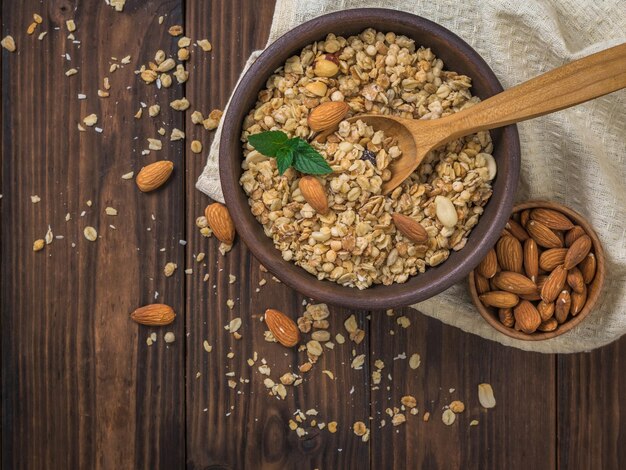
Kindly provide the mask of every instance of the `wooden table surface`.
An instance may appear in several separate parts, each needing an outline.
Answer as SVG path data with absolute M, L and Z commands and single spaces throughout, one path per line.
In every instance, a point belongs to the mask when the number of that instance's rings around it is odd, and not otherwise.
M 301 363 L 303 354 L 264 341 L 259 315 L 270 306 L 300 316 L 303 297 L 266 275 L 240 241 L 227 256 L 220 256 L 215 238 L 203 238 L 194 223 L 210 200 L 193 187 L 206 159 L 189 151 L 191 139 L 199 139 L 207 150 L 213 134 L 191 122 L 190 113 L 175 112 L 166 103 L 183 96 L 206 115 L 212 108 L 223 108 L 249 53 L 265 44 L 274 7 L 272 0 L 128 0 L 124 11 L 118 14 L 102 0 L 2 1 L 2 37 L 11 33 L 19 48 L 13 53 L 2 50 L 1 278 L 2 374 L 2 469 L 256 468 L 347 469 L 351 468 L 610 469 L 626 468 L 626 338 L 589 354 L 555 356 L 526 353 L 480 339 L 405 308 L 393 317 L 378 313 L 331 308 L 331 332 L 343 332 L 343 321 L 354 312 L 367 337 L 358 347 L 348 342 L 327 351 L 299 387 L 289 387 L 285 401 L 269 396 L 257 368 L 265 358 L 274 378 Z M 192 40 L 208 38 L 215 48 L 209 54 L 192 47 L 189 82 L 160 90 L 142 83 L 133 73 L 160 49 L 175 54 L 176 44 L 166 29 L 180 23 Z M 159 158 L 172 159 L 176 168 L 172 180 L 162 189 L 146 195 L 120 176 Z M 129 320 L 129 311 L 155 300 L 156 296 L 179 313 L 175 322 L 164 329 L 139 326 Z M 301 439 L 286 424 L 296 410 L 316 409 L 318 422 L 338 422 L 336 434 L 313 428 Z M 408 415 L 406 424 L 393 428 L 384 411 L 409 393 L 417 398 L 418 416 Z M 156 137 L 160 126 L 184 130 L 186 141 L 164 141 L 163 150 L 142 156 L 147 137 Z M 498 404 L 488 411 L 478 405 L 477 384 L 492 383 Z M 442 407 L 459 398 L 467 407 L 452 426 L 442 424 Z M 142 103 L 162 105 L 159 118 L 133 118 Z M 80 119 L 95 112 L 103 132 L 77 130 Z M 45 235 L 49 225 L 57 238 L 41 252 L 32 252 L 33 241 Z M 352 433 L 352 423 L 362 420 L 372 429 L 366 443 Z M 371 374 L 376 358 L 385 362 L 380 388 L 372 387 Z M 244 319 L 239 341 L 223 328 L 235 316 Z M 398 355 L 420 353 L 422 365 L 415 371 Z M 367 357 L 362 371 L 350 368 L 353 351 Z M 96 97 L 105 75 L 113 84 L 108 98 Z M 44 19 L 32 36 L 25 34 L 35 12 Z M 89 225 L 99 230 L 97 242 L 85 240 L 82 229 Z M 65 21 L 77 22 L 76 43 L 68 39 Z M 163 266 L 170 261 L 179 265 L 171 278 L 163 276 Z M 250 382 L 228 387 L 230 371 Z M 411 319 L 410 328 L 400 328 L 395 321 L 402 313 Z M 110 66 L 128 55 L 131 61 L 111 74 Z M 177 341 L 167 346 L 162 338 L 167 331 L 174 332 Z M 103 213 L 107 205 L 119 210 L 114 218 Z M 158 340 L 150 347 L 145 340 L 155 331 Z M 193 260 L 199 251 L 208 254 L 202 263 Z M 246 363 L 256 352 L 259 358 L 253 368 Z M 206 339 L 214 348 L 209 354 L 202 345 Z M 232 312 L 225 303 L 230 297 L 236 301 Z M 426 411 L 432 413 L 429 423 L 421 420 Z M 269 282 L 256 292 L 260 278 Z M 333 371 L 334 381 L 320 371 Z M 73 66 L 78 74 L 64 75 Z

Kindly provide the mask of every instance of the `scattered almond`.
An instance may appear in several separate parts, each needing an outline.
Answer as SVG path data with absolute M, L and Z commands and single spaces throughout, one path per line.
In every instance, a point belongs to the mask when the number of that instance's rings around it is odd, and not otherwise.
M 173 162 L 166 160 L 161 160 L 146 166 L 141 169 L 136 178 L 136 183 L 139 189 L 143 192 L 150 192 L 162 186 L 169 178 L 173 170 L 174 166 Z
M 298 328 L 295 322 L 280 311 L 273 309 L 266 309 L 264 318 L 268 327 L 277 341 L 286 347 L 292 347 L 298 344 L 300 337 Z
M 151 304 L 137 309 L 131 313 L 131 319 L 136 322 L 144 325 L 157 326 L 167 325 L 173 322 L 176 315 L 174 311 L 170 306 L 163 304 Z
M 207 206 L 205 210 L 205 216 L 209 226 L 217 238 L 222 242 L 231 246 L 235 237 L 235 227 L 229 212 L 226 206 L 217 202 Z

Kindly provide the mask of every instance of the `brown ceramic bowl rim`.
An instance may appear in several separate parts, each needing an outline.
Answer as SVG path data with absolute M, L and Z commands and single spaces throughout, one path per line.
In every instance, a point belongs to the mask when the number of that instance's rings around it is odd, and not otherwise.
M 316 300 L 353 308 L 378 309 L 409 305 L 429 298 L 463 279 L 477 265 L 497 239 L 509 216 L 519 177 L 520 155 L 519 139 L 516 126 L 507 126 L 497 133 L 494 143 L 494 154 L 498 153 L 499 172 L 494 183 L 494 192 L 479 223 L 474 227 L 466 246 L 458 252 L 451 252 L 449 260 L 434 268 L 428 268 L 425 273 L 410 277 L 406 284 L 376 285 L 364 290 L 342 286 L 330 281 L 321 281 L 298 266 L 284 260 L 251 212 L 247 197 L 239 184 L 241 172 L 242 152 L 240 137 L 244 118 L 256 101 L 258 92 L 264 87 L 268 77 L 292 55 L 314 41 L 323 39 L 329 32 L 347 36 L 360 32 L 368 27 L 405 34 L 420 44 L 430 48 L 447 63 L 453 62 L 449 69 L 468 74 L 474 81 L 472 90 L 483 99 L 503 90 L 493 72 L 482 58 L 465 42 L 447 29 L 422 17 L 394 10 L 369 8 L 341 11 L 318 17 L 291 30 L 271 44 L 259 57 L 242 78 L 234 93 L 224 117 L 219 154 L 221 183 L 226 203 L 240 236 L 252 252 L 268 270 L 287 285 Z
M 558 210 L 566 215 L 585 230 L 592 240 L 597 265 L 596 274 L 592 283 L 594 287 L 583 308 L 578 315 L 559 326 L 555 331 L 528 334 L 505 326 L 479 301 L 474 279 L 474 271 L 471 272 L 468 278 L 471 297 L 474 304 L 483 318 L 495 329 L 506 335 L 517 339 L 529 341 L 539 341 L 554 338 L 571 330 L 582 322 L 593 309 L 601 294 L 605 278 L 605 255 L 600 241 L 592 226 L 581 214 L 562 204 L 544 200 L 533 200 L 515 205 L 511 214 L 527 209 L 545 207 Z

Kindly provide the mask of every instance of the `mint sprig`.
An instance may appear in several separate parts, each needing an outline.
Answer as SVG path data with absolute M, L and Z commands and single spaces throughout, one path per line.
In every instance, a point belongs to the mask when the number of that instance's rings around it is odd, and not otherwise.
M 281 175 L 291 166 L 302 173 L 311 174 L 329 174 L 333 171 L 323 156 L 318 152 L 308 143 L 303 139 L 296 137 L 289 139 L 287 135 L 280 131 L 268 131 L 248 136 L 248 141 L 258 152 L 269 157 L 276 158 L 278 170 Z

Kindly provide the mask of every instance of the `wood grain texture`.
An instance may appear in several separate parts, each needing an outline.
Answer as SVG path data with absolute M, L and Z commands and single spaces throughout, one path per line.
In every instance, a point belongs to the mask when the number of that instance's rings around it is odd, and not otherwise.
M 264 341 L 263 332 L 268 328 L 258 320 L 266 308 L 276 308 L 295 318 L 303 312 L 302 297 L 287 287 L 271 280 L 271 274 L 260 272 L 259 265 L 238 238 L 232 251 L 225 256 L 218 254 L 218 240 L 203 238 L 195 226 L 195 218 L 202 214 L 209 199 L 195 189 L 195 181 L 203 169 L 205 159 L 188 151 L 187 212 L 187 228 L 192 249 L 186 262 L 193 265 L 193 253 L 204 252 L 208 255 L 196 274 L 188 279 L 187 298 L 187 444 L 188 466 L 193 469 L 214 468 L 348 468 L 355 463 L 368 467 L 368 445 L 356 440 L 348 425 L 357 420 L 367 420 L 369 406 L 368 389 L 361 386 L 368 372 L 350 370 L 348 344 L 327 352 L 299 387 L 288 387 L 287 399 L 283 401 L 269 396 L 258 369 L 263 358 L 271 368 L 271 377 L 276 383 L 283 373 L 296 370 L 307 355 Z M 206 116 L 214 108 L 223 108 L 249 54 L 265 45 L 273 11 L 273 1 L 235 1 L 231 2 L 188 2 L 186 13 L 188 35 L 194 38 L 208 38 L 215 48 L 211 54 L 196 52 L 191 59 L 192 74 L 187 85 L 187 96 L 193 106 Z M 336 435 L 324 430 L 311 429 L 303 440 L 286 426 L 296 409 L 317 408 L 319 422 L 336 420 L 341 423 Z M 188 137 L 202 140 L 206 155 L 213 134 L 187 120 Z M 332 309 L 331 330 L 345 333 L 342 322 L 349 315 L 346 310 Z M 236 340 L 224 328 L 233 317 L 242 317 L 241 340 Z M 320 372 L 324 369 L 331 370 L 338 378 L 334 382 Z M 256 352 L 259 360 L 251 368 L 246 362 Z M 202 348 L 205 339 L 215 348 L 209 354 Z M 225 304 L 229 298 L 236 302 L 231 312 Z M 239 382 L 234 390 L 227 385 L 230 378 Z M 356 349 L 361 353 L 367 353 L 365 341 Z M 261 279 L 268 283 L 255 292 Z M 236 276 L 236 282 L 229 284 L 229 274 Z M 210 274 L 207 282 L 202 281 L 204 273 Z M 235 355 L 231 360 L 226 357 L 231 350 Z M 235 377 L 225 376 L 230 371 L 235 372 Z M 353 385 L 356 392 L 347 394 Z M 250 383 L 239 383 L 241 377 Z
M 223 108 L 249 52 L 264 45 L 270 25 L 274 1 L 128 0 L 123 13 L 116 13 L 101 0 L 37 2 L 2 2 L 2 36 L 12 33 L 18 44 L 18 53 L 2 52 L 0 206 L 1 434 L 1 469 L 78 468 L 302 469 L 597 468 L 616 470 L 626 466 L 622 437 L 626 432 L 626 408 L 620 403 L 625 393 L 626 338 L 593 353 L 558 357 L 530 354 L 493 344 L 403 308 L 412 325 L 405 330 L 383 312 L 355 312 L 331 307 L 330 331 L 347 336 L 342 322 L 353 312 L 368 335 L 358 347 L 349 341 L 327 351 L 298 388 L 289 387 L 286 401 L 269 396 L 258 367 L 265 358 L 274 381 L 303 362 L 306 354 L 264 341 L 260 315 L 270 306 L 296 317 L 304 311 L 302 296 L 270 278 L 238 239 L 231 253 L 221 257 L 216 240 L 203 238 L 194 224 L 209 200 L 194 188 L 213 135 L 166 104 L 185 95 L 205 116 L 212 108 Z M 174 54 L 177 42 L 166 33 L 172 24 L 182 24 L 192 40 L 207 38 L 215 45 L 211 54 L 192 47 L 189 83 L 159 91 L 138 81 L 132 71 L 152 58 L 158 48 Z M 144 195 L 120 175 L 163 157 L 175 161 L 175 174 L 163 189 Z M 153 301 L 158 291 L 158 300 L 172 305 L 179 315 L 173 325 L 158 329 L 134 325 L 127 316 L 135 307 Z M 307 427 L 309 434 L 300 439 L 286 426 L 294 411 L 318 410 L 317 422 L 338 421 L 338 433 Z M 408 393 L 417 397 L 419 414 L 395 429 L 384 412 Z M 185 130 L 187 140 L 171 143 L 165 138 L 163 151 L 139 155 L 160 126 Z M 449 428 L 441 422 L 442 407 L 454 399 L 462 400 L 467 408 Z M 492 383 L 498 406 L 483 410 L 477 402 L 477 383 Z M 24 34 L 34 12 L 41 13 L 48 36 L 41 42 Z M 77 122 L 91 112 L 98 114 L 103 133 L 76 131 Z M 49 223 L 55 234 L 66 237 L 33 254 L 32 241 L 43 237 Z M 142 102 L 162 105 L 159 118 L 132 118 Z M 351 432 L 354 421 L 370 422 L 372 437 L 366 444 Z M 371 376 L 376 358 L 385 362 L 381 387 L 372 390 Z M 65 19 L 75 18 L 80 48 L 66 39 Z M 242 317 L 241 340 L 237 340 L 223 328 L 233 317 Z M 104 76 L 110 76 L 113 87 L 108 100 L 95 97 Z M 110 62 L 130 54 L 131 63 L 110 75 Z M 97 227 L 100 237 L 94 244 L 82 236 L 85 225 Z M 421 367 L 413 372 L 406 366 L 412 352 L 421 354 Z M 175 275 L 166 279 L 161 271 L 168 260 L 179 264 Z M 191 140 L 200 139 L 205 147 L 201 156 L 188 151 Z M 362 371 L 349 367 L 355 354 L 366 354 Z M 228 372 L 249 381 L 230 389 Z M 165 331 L 174 331 L 177 341 L 168 347 L 162 340 Z M 107 205 L 119 209 L 117 218 L 103 215 Z M 63 72 L 78 64 L 79 74 L 67 78 Z M 146 337 L 156 331 L 158 343 L 147 347 Z M 205 339 L 214 347 L 210 354 L 202 348 Z M 246 364 L 256 351 L 258 358 L 254 367 Z M 425 410 L 431 413 L 430 423 L 421 421 Z M 36 205 L 29 200 L 35 193 L 43 199 Z M 197 263 L 194 256 L 206 252 L 205 261 Z M 232 311 L 226 306 L 227 298 L 236 301 Z M 257 293 L 260 279 L 268 281 Z M 334 380 L 321 372 L 331 370 Z
M 626 337 L 622 337 L 619 341 L 587 354 L 563 355 L 558 357 L 557 393 L 558 409 L 558 468 L 579 469 L 599 468 L 606 469 L 622 469 L 626 464 L 626 448 L 623 443 L 626 432 L 626 406 L 623 401 L 626 394 Z
M 437 469 L 470 468 L 492 469 L 555 468 L 555 362 L 554 356 L 527 353 L 493 343 L 444 325 L 411 309 L 401 309 L 391 318 L 384 314 L 372 315 L 371 358 L 384 361 L 383 377 L 379 390 L 374 391 L 372 397 L 372 468 L 420 468 Z M 401 407 L 400 399 L 405 395 L 413 395 L 417 400 L 418 416 L 407 414 L 407 423 L 392 429 L 391 419 L 385 412 L 386 408 Z M 482 408 L 478 401 L 477 388 L 480 383 L 492 383 L 497 404 L 493 409 Z M 466 407 L 450 427 L 442 422 L 442 409 L 454 400 L 461 400 Z M 416 371 L 409 368 L 408 361 L 413 352 L 421 355 L 421 365 Z M 412 322 L 408 328 L 403 328 L 396 322 L 403 314 Z M 423 422 L 424 412 L 430 412 L 429 422 Z M 479 420 L 478 426 L 470 426 L 471 420 Z M 381 418 L 386 421 L 385 427 L 380 427 Z M 394 381 L 386 378 L 390 373 Z
M 81 2 L 53 1 L 45 4 L 34 1 L 3 2 L 4 32 L 11 32 L 18 43 L 18 52 L 9 56 L 3 50 L 3 106 L 2 293 L 2 388 L 3 468 L 174 468 L 184 463 L 184 342 L 165 348 L 160 330 L 158 344 L 148 348 L 145 340 L 151 329 L 130 323 L 128 313 L 141 304 L 153 302 L 155 293 L 179 312 L 180 318 L 171 328 L 182 341 L 184 316 L 183 285 L 180 279 L 164 279 L 161 273 L 165 258 L 183 263 L 183 250 L 177 242 L 183 237 L 183 171 L 161 191 L 148 195 L 138 193 L 133 181 L 121 180 L 121 175 L 157 158 L 155 154 L 140 157 L 146 141 L 133 138 L 155 135 L 155 123 L 132 118 L 143 100 L 150 102 L 154 94 L 135 78 L 133 70 L 152 56 L 154 44 L 172 42 L 164 29 L 155 27 L 158 15 L 167 13 L 173 21 L 182 17 L 181 1 L 150 1 L 119 14 L 99 0 Z M 45 18 L 39 29 L 49 31 L 43 41 L 24 33 L 35 11 Z M 103 132 L 78 132 L 77 123 L 89 113 L 96 113 Z M 48 225 L 62 238 L 34 254 L 32 241 L 45 235 Z M 105 76 L 111 76 L 111 97 L 102 100 L 95 95 Z M 131 63 L 109 75 L 111 56 L 119 59 L 130 54 Z M 66 19 L 76 19 L 78 45 L 67 39 Z M 182 127 L 182 116 L 164 107 L 162 120 Z M 98 229 L 98 242 L 86 241 L 82 231 L 87 224 Z M 180 168 L 183 152 L 180 144 L 167 152 Z M 113 218 L 104 214 L 105 206 L 117 207 L 119 215 Z M 177 93 L 175 88 L 160 93 L 169 100 Z M 63 73 L 73 66 L 80 72 L 69 78 Z M 38 204 L 30 203 L 31 194 L 42 197 Z M 87 100 L 78 100 L 79 92 L 87 95 Z

